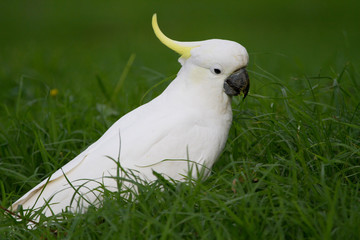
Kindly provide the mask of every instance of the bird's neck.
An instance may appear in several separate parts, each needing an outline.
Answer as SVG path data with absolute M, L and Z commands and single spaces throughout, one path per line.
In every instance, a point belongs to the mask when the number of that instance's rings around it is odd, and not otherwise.
M 209 113 L 213 112 L 215 114 L 231 114 L 231 98 L 224 93 L 223 88 L 223 83 L 209 83 L 209 80 L 205 80 L 200 78 L 196 78 L 198 74 L 191 71 L 185 71 L 182 69 L 164 92 L 163 94 L 174 99 L 174 102 L 180 104 L 193 108 L 202 109 Z

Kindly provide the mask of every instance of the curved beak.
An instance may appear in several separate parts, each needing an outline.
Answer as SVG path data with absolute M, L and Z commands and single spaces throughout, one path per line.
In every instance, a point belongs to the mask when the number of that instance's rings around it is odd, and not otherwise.
M 225 80 L 224 85 L 224 89 L 225 93 L 229 96 L 238 96 L 242 91 L 244 95 L 243 99 L 247 96 L 249 89 L 250 85 L 249 78 L 248 74 L 245 68 L 241 68 L 233 73 L 226 79 Z

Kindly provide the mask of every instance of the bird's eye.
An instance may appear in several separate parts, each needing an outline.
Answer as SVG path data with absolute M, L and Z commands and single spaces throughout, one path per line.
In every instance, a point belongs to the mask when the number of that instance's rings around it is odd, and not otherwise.
M 220 74 L 221 72 L 221 70 L 217 68 L 214 69 L 215 74 Z
M 222 69 L 221 66 L 217 65 L 212 67 L 211 68 L 211 72 L 214 74 L 218 75 L 222 73 Z

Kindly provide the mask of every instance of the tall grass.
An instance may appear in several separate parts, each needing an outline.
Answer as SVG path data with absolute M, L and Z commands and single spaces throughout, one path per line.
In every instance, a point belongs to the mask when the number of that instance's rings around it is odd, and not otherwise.
M 182 183 L 173 183 L 161 178 L 154 183 L 141 186 L 135 202 L 125 199 L 119 193 L 107 192 L 101 209 L 91 208 L 84 214 L 63 213 L 65 220 L 57 218 L 40 219 L 51 223 L 32 230 L 26 228 L 27 221 L 16 221 L 8 213 L 1 216 L 0 234 L 6 238 L 54 238 L 63 237 L 71 239 L 100 238 L 104 239 L 125 238 L 188 239 L 239 238 L 243 239 L 256 238 L 289 239 L 315 238 L 320 239 L 339 238 L 354 239 L 359 235 L 360 211 L 360 150 L 359 145 L 360 127 L 358 74 L 349 62 L 343 65 L 341 71 L 322 76 L 303 76 L 285 81 L 256 65 L 252 66 L 250 72 L 253 84 L 250 95 L 243 101 L 239 98 L 233 98 L 234 119 L 228 142 L 221 157 L 214 167 L 212 175 L 205 181 Z M 0 166 L 1 206 L 7 206 L 45 177 L 67 162 L 98 137 L 117 116 L 116 103 L 104 98 L 104 104 L 84 104 L 70 90 L 51 97 L 49 86 L 40 84 L 32 89 L 30 93 L 26 93 L 27 79 L 23 77 L 19 80 L 13 109 L 6 105 L 2 106 L 4 114 L 1 131 L 1 161 Z M 31 101 L 29 95 L 39 96 Z

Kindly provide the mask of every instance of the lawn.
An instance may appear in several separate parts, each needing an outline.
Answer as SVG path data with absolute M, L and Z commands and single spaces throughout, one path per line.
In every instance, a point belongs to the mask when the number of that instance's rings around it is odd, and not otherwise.
M 17 221 L 0 209 L 0 239 L 54 239 L 58 238 L 79 239 L 357 239 L 360 233 L 360 47 L 359 3 L 355 1 L 229 1 L 158 1 L 154 3 L 137 0 L 131 3 L 86 1 L 36 2 L 4 1 L 0 3 L 0 134 L 0 205 L 6 208 L 42 180 L 69 161 L 102 135 L 118 118 L 161 93 L 175 76 L 180 67 L 177 54 L 163 46 L 155 37 L 151 28 L 151 15 L 157 12 L 160 27 L 170 38 L 186 41 L 220 38 L 236 41 L 247 47 L 250 57 L 249 72 L 251 84 L 250 93 L 244 101 L 239 96 L 233 99 L 233 122 L 226 147 L 207 180 L 182 183 L 173 183 L 161 178 L 155 183 L 141 185 L 136 201 L 125 199 L 116 193 L 106 192 L 103 206 L 97 209 L 91 208 L 84 214 L 63 213 L 63 218 L 39 219 L 51 223 L 32 230 L 26 228 L 27 220 Z

